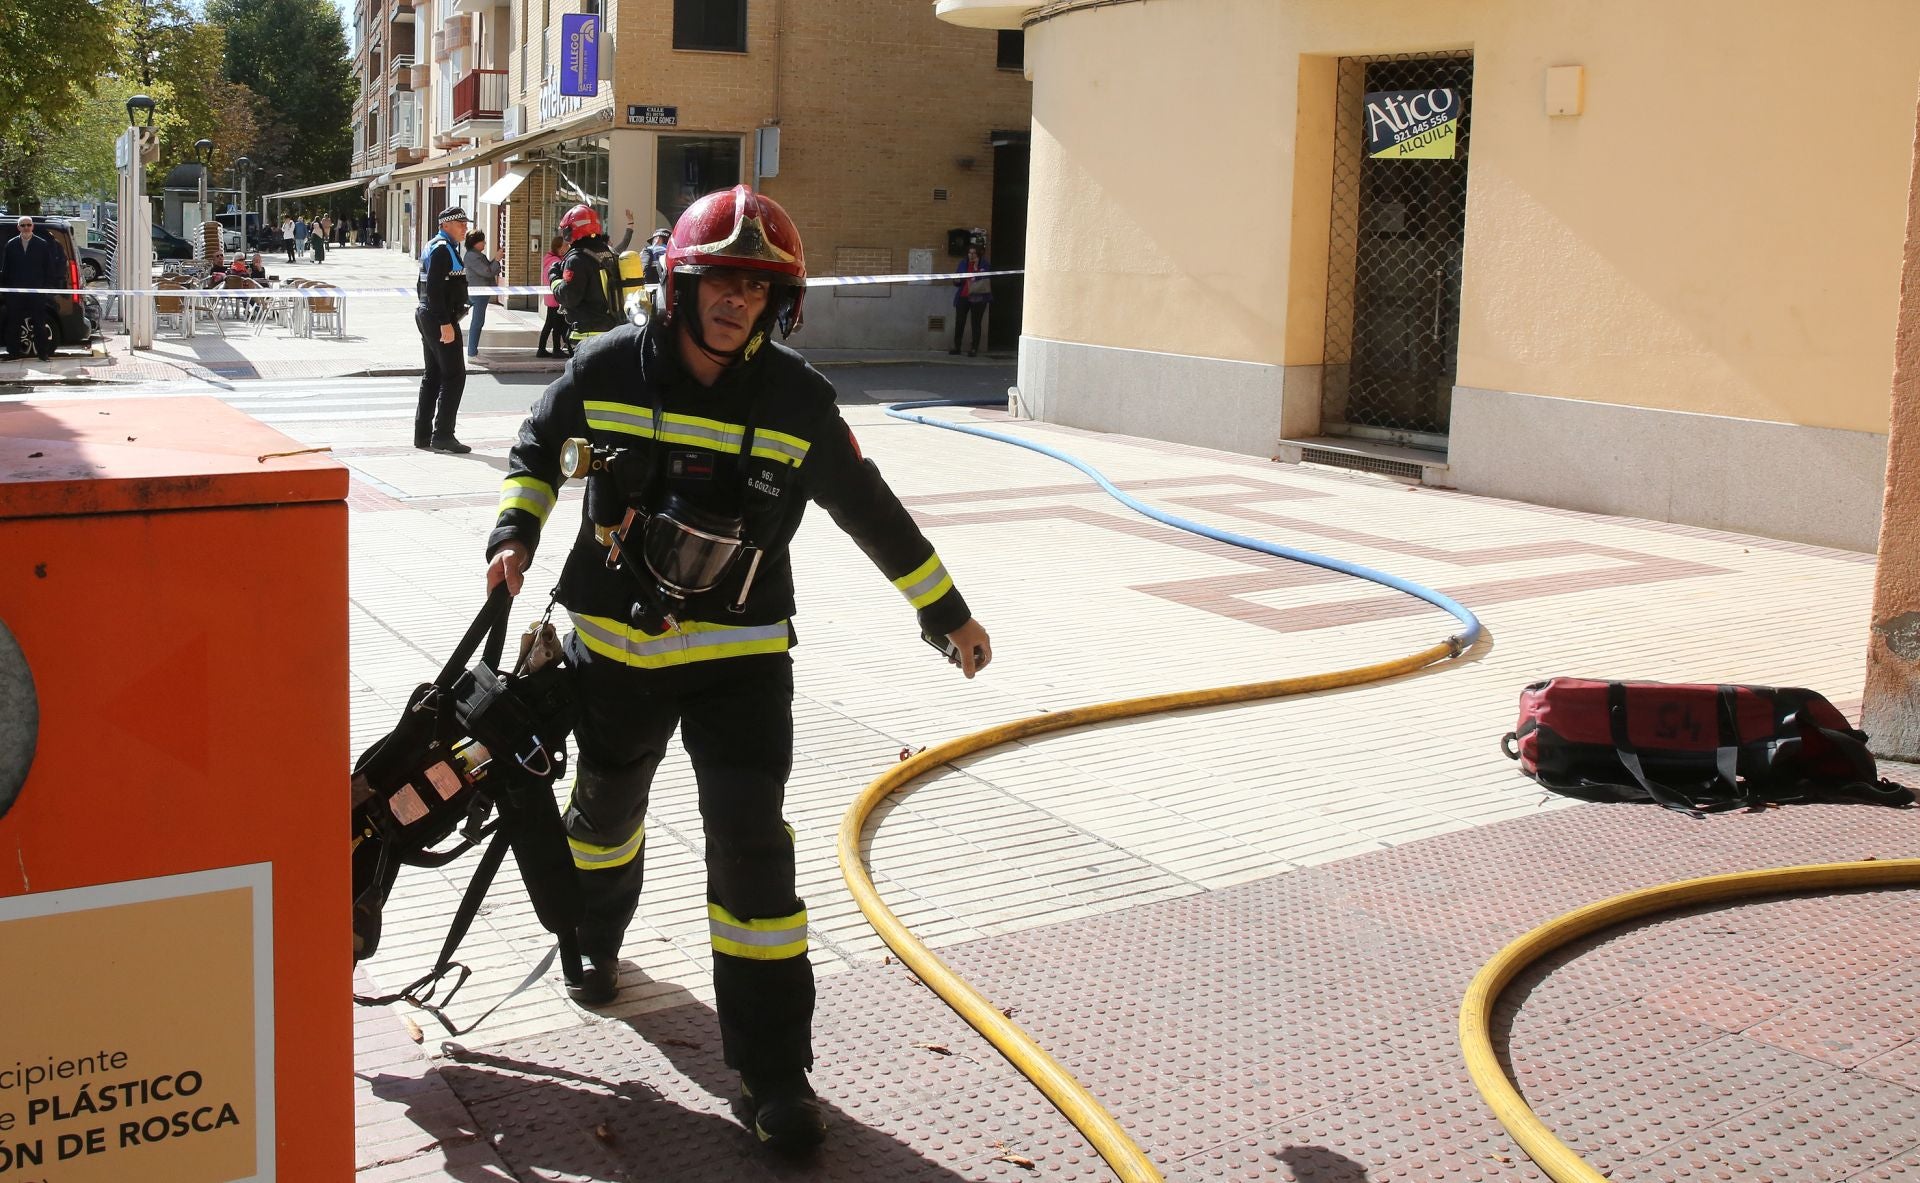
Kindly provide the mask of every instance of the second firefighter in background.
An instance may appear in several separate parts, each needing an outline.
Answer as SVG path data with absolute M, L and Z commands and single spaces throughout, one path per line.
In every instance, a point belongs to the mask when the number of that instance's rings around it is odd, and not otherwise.
M 871 461 L 863 458 L 827 379 L 771 336 L 800 326 L 806 265 L 799 233 L 779 205 L 743 186 L 702 197 L 677 221 L 666 250 L 663 310 L 643 328 L 625 325 L 583 341 L 565 374 L 544 392 L 519 432 L 489 546 L 489 581 L 515 588 L 542 536 L 567 460 L 585 466 L 575 438 L 593 447 L 587 510 L 572 536 L 557 596 L 574 623 L 565 649 L 578 677 L 577 778 L 565 820 L 586 906 L 579 945 L 591 968 L 570 990 L 583 1005 L 605 1004 L 616 996 L 619 949 L 642 889 L 648 789 L 676 728 L 693 765 L 704 828 L 713 973 L 725 1061 L 740 1072 L 753 1127 L 763 1140 L 785 1147 L 810 1147 L 825 1134 L 821 1108 L 808 1083 L 814 991 L 806 909 L 795 890 L 794 835 L 782 816 L 793 751 L 794 582 L 789 545 L 808 502 L 818 502 L 896 588 L 924 633 L 949 640 L 968 678 L 991 661 L 991 643 L 933 548 Z

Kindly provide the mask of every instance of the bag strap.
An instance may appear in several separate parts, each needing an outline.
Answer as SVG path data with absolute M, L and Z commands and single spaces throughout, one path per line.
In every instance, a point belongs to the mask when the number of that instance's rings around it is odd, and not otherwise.
M 558 956 L 564 956 L 575 978 L 581 963 L 571 935 L 560 939 L 515 988 L 465 1027 L 457 1026 L 444 1012 L 471 975 L 471 968 L 452 959 L 468 932 L 508 849 L 509 836 L 503 828 L 495 833 L 475 871 L 433 968 L 399 992 L 373 997 L 354 995 L 354 1003 L 365 1006 L 389 1005 L 403 1000 L 431 1014 L 453 1038 L 472 1032 L 503 1005 L 542 979 Z M 457 971 L 450 988 L 436 1001 L 435 997 L 450 971 Z
M 503 582 L 491 589 L 485 603 L 433 683 L 443 691 L 450 690 L 469 664 L 484 636 L 486 645 L 484 656 L 490 668 L 497 668 L 504 650 L 505 634 L 513 596 Z
M 1616 756 L 1622 765 L 1652 800 L 1664 807 L 1697 816 L 1737 807 L 1744 803 L 1737 797 L 1715 801 L 1694 800 L 1648 777 L 1637 752 L 1630 741 L 1628 726 L 1627 685 L 1620 682 L 1609 682 L 1608 687 L 1608 715 Z

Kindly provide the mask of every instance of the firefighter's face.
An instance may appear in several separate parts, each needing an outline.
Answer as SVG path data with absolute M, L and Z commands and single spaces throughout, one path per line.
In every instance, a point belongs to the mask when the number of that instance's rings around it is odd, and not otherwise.
M 755 325 L 767 308 L 772 285 L 766 277 L 751 270 L 715 269 L 702 276 L 699 286 L 699 308 L 703 334 L 711 348 L 720 352 L 729 352 L 744 347 Z

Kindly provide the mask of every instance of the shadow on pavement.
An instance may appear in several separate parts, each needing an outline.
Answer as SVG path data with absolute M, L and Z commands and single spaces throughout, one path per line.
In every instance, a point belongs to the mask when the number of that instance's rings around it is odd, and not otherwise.
M 1369 1178 L 1363 1164 L 1325 1147 L 1317 1146 L 1289 1146 L 1273 1152 L 1273 1156 L 1287 1166 L 1297 1183 L 1364 1183 Z
M 734 1117 L 690 1107 L 646 1081 L 620 1078 L 645 1072 L 645 1063 L 614 1053 L 592 1056 L 599 1074 L 495 1051 L 459 1050 L 456 1060 L 433 1070 L 452 1090 L 460 1106 L 450 1106 L 419 1078 L 382 1074 L 365 1077 L 376 1097 L 407 1105 L 407 1116 L 447 1152 L 450 1177 L 462 1142 L 488 1147 L 519 1176 L 547 1178 L 721 1180 L 727 1183 L 790 1178 L 934 1181 L 964 1179 L 882 1132 L 866 1128 L 829 1105 L 830 1134 L 826 1147 L 806 1157 L 786 1158 L 768 1150 Z M 706 1043 L 665 1034 L 658 1045 L 700 1088 L 724 1098 L 735 1092 L 734 1074 L 720 1063 L 717 1023 L 709 1009 L 688 1006 L 677 1010 L 704 1012 L 712 1037 Z M 646 1015 L 634 1020 L 643 1039 Z M 611 1041 L 593 1039 L 599 1052 Z

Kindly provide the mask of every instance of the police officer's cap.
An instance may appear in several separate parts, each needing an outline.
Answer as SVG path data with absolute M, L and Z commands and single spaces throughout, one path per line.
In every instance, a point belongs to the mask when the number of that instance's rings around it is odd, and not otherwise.
M 438 215 L 437 224 L 443 224 L 454 221 L 469 221 L 468 215 L 462 206 L 454 205 L 445 209 Z

